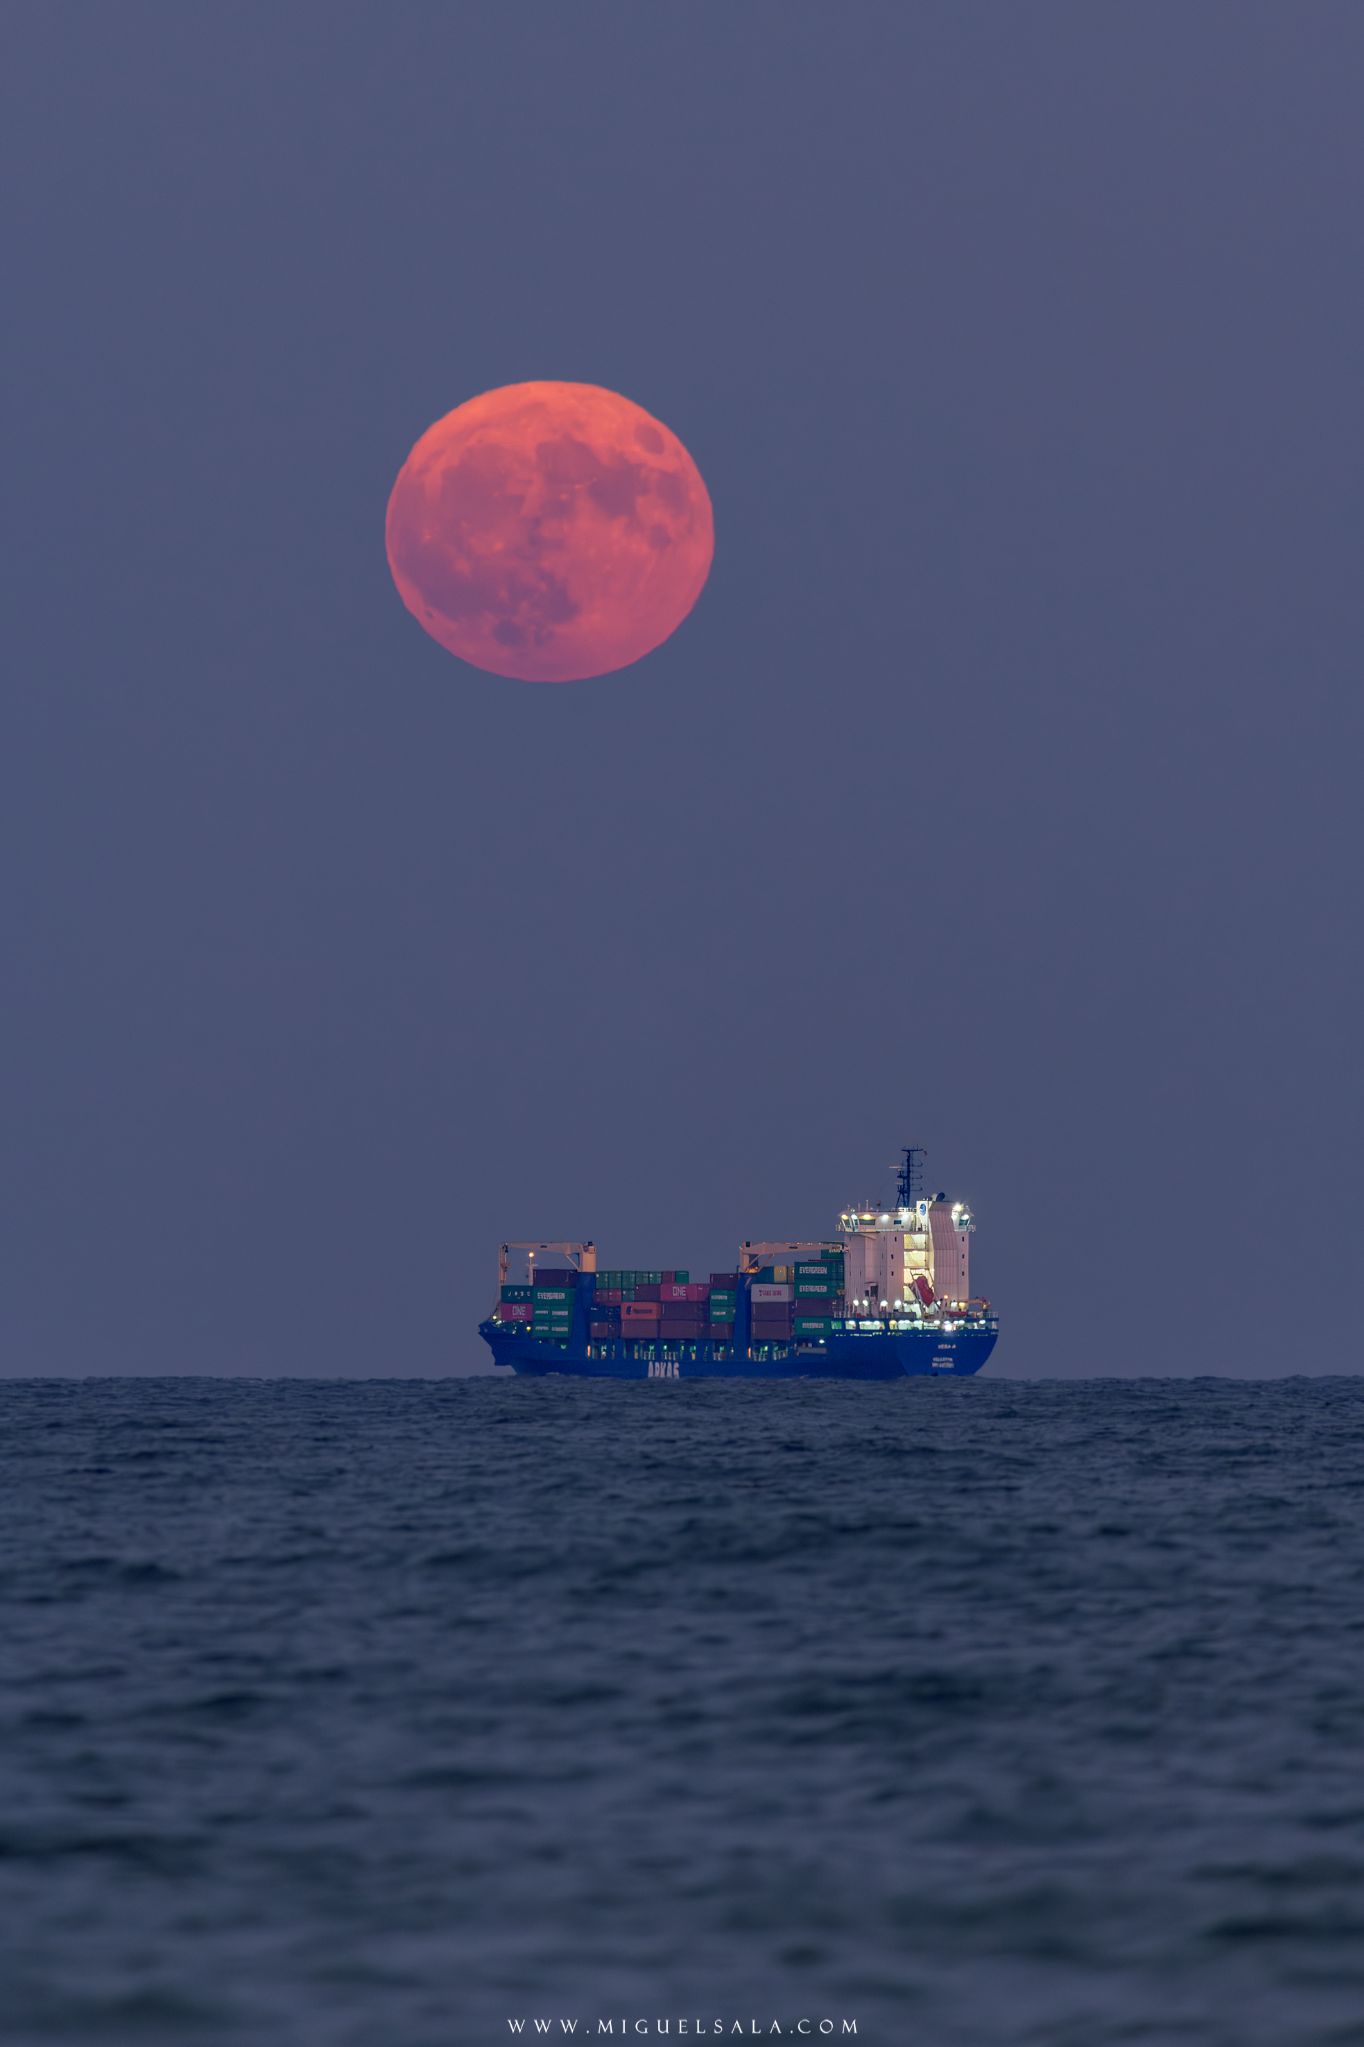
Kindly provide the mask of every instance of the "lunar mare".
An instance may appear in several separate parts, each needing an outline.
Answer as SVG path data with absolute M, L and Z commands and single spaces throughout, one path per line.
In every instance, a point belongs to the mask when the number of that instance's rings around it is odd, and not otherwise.
M 692 609 L 706 581 L 713 554 L 713 514 L 705 485 L 687 449 L 671 430 L 631 400 L 595 385 L 536 382 L 503 387 L 467 401 L 431 426 L 416 443 L 397 477 L 388 505 L 385 539 L 391 572 L 405 606 L 429 634 L 452 653 L 486 671 L 523 680 L 566 683 L 628 666 L 668 638 Z

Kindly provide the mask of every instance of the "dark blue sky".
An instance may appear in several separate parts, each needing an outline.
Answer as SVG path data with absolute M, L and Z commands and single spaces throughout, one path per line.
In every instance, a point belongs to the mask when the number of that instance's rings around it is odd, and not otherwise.
M 976 1274 L 1006 1318 L 995 1369 L 1012 1374 L 1354 1369 L 1359 1345 L 1344 1303 L 1358 1268 L 1361 541 L 1364 537 L 1364 10 L 1351 4 L 800 4 L 71 6 L 11 10 L 7 294 L 11 607 L 1 757 L 6 932 L 6 1249 L 0 1335 L 6 1371 L 421 1373 L 474 1368 L 503 1236 L 591 1234 L 609 1263 L 726 1265 L 741 1235 L 819 1233 L 915 1139 L 930 1148 L 929 1179 L 977 1206 Z M 608 384 L 663 418 L 692 449 L 716 505 L 717 561 L 701 605 L 670 644 L 631 671 L 563 688 L 513 684 L 464 668 L 418 631 L 393 592 L 383 554 L 384 503 L 399 463 L 430 420 L 488 386 L 539 376 Z

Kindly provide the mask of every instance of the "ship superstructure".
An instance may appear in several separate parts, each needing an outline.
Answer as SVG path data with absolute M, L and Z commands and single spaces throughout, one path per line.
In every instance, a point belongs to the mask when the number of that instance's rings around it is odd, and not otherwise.
M 924 1152 L 917 1146 L 906 1149 L 892 1208 L 861 1207 L 845 1211 L 839 1218 L 845 1247 L 845 1277 L 848 1298 L 863 1307 L 874 1305 L 879 1313 L 900 1313 L 906 1305 L 929 1309 L 936 1301 L 946 1312 L 959 1313 L 970 1306 L 969 1247 L 975 1224 L 969 1206 L 942 1193 L 927 1199 L 922 1192 Z
M 922 1193 L 923 1152 L 906 1150 L 893 1205 L 865 1204 L 842 1211 L 838 1235 L 825 1240 L 745 1240 L 733 1268 L 693 1280 L 688 1269 L 600 1268 L 592 1241 L 505 1242 L 500 1249 L 498 1302 L 480 1328 L 497 1364 L 527 1374 L 561 1373 L 609 1377 L 822 1377 L 886 1379 L 920 1375 L 969 1376 L 980 1370 L 997 1341 L 998 1322 L 987 1300 L 970 1292 L 969 1255 L 974 1223 L 968 1204 Z

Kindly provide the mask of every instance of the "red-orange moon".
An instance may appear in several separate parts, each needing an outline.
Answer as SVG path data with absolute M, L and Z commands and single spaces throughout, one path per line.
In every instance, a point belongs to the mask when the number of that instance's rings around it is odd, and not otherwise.
M 638 660 L 669 637 L 697 602 L 714 556 L 710 497 L 690 453 L 671 430 L 630 399 L 598 386 L 561 382 L 532 382 L 503 387 L 471 399 L 436 422 L 420 437 L 398 474 L 387 509 L 386 546 L 392 574 L 404 604 L 426 631 L 448 650 L 481 669 L 523 680 L 565 682 L 607 673 Z

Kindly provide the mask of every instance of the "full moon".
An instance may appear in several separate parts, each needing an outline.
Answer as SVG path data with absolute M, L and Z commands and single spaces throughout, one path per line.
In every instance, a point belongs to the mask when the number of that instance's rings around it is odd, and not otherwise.
M 386 545 L 391 572 L 403 602 L 427 633 L 459 658 L 497 675 L 531 681 L 566 682 L 607 673 L 633 663 L 667 639 L 692 609 L 705 583 L 713 556 L 713 513 L 704 483 L 687 449 L 669 428 L 626 397 L 591 384 L 532 382 L 502 387 L 471 399 L 435 422 L 419 439 L 398 473 L 387 508 Z

